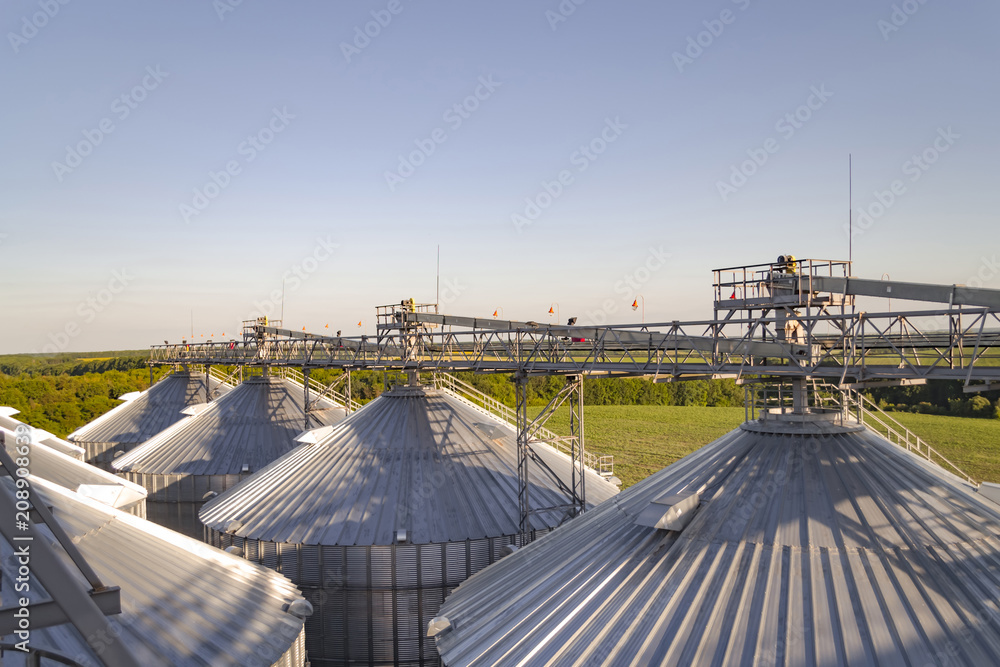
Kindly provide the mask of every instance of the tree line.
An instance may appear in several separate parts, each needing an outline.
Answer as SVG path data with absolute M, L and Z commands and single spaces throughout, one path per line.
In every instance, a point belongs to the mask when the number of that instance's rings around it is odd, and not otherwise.
M 74 355 L 10 355 L 0 358 L 0 404 L 20 410 L 19 419 L 62 437 L 120 404 L 117 398 L 125 393 L 146 390 L 151 380 L 145 352 L 137 352 L 119 356 L 102 357 Z M 645 378 L 588 378 L 584 384 L 584 405 L 641 405 L 738 407 L 744 404 L 744 389 L 730 379 L 655 383 Z M 1000 418 L 1000 390 L 970 396 L 962 392 L 962 382 L 934 382 L 926 385 L 878 388 L 866 392 L 882 409 L 973 417 Z M 377 397 L 388 386 L 407 382 L 405 375 L 399 372 L 355 371 L 351 375 L 352 398 L 363 404 Z M 515 404 L 515 388 L 509 374 L 478 374 L 463 372 L 455 376 L 512 408 Z M 527 396 L 530 405 L 545 405 L 560 389 L 566 380 L 558 376 L 537 376 L 527 382 Z M 317 386 L 333 383 L 344 371 L 317 369 L 310 375 Z M 169 370 L 164 367 L 154 367 L 154 382 Z

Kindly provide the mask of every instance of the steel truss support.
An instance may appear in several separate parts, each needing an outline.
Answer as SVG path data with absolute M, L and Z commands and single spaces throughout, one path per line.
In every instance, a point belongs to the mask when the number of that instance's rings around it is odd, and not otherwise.
M 531 517 L 535 514 L 560 511 L 564 521 L 583 513 L 586 508 L 586 477 L 583 410 L 583 376 L 567 376 L 566 383 L 534 419 L 529 418 L 527 394 L 528 375 L 519 372 L 514 378 L 516 402 L 520 523 L 521 539 L 526 542 L 532 529 Z M 570 411 L 570 435 L 556 438 L 569 446 L 572 472 L 568 483 L 553 471 L 533 447 L 532 442 L 549 444 L 553 440 L 540 438 L 540 431 L 549 418 L 565 403 Z M 549 478 L 565 497 L 565 503 L 557 506 L 533 507 L 530 492 L 533 470 Z
M 309 397 L 310 391 L 310 382 L 311 370 L 307 368 L 303 368 L 303 402 L 304 424 L 304 430 L 308 431 L 312 428 L 310 416 L 310 409 L 311 409 Z
M 31 523 L 28 530 L 14 524 L 18 513 L 13 492 L 4 486 L 0 491 L 0 532 L 17 553 L 29 554 L 31 577 L 42 583 L 53 602 L 34 607 L 40 613 L 39 628 L 47 624 L 72 623 L 97 654 L 100 661 L 108 667 L 139 667 L 138 661 L 121 639 L 121 634 L 112 628 L 106 615 L 120 613 L 119 589 L 104 585 L 71 539 L 31 487 L 27 487 L 30 503 L 90 587 L 89 591 L 85 589 L 79 578 L 61 558 L 55 546 L 46 535 L 40 532 L 36 524 Z M 3 434 L 0 434 L 0 463 L 13 479 L 24 479 L 16 476 L 17 467 L 7 451 Z M 6 617 L 11 610 L 6 607 L 0 617 Z

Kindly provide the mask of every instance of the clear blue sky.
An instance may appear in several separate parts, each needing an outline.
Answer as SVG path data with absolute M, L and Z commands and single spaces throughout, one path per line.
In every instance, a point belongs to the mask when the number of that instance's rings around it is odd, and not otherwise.
M 193 310 L 195 335 L 231 336 L 286 281 L 285 325 L 359 333 L 359 320 L 374 332 L 374 306 L 407 298 L 435 300 L 435 248 L 441 245 L 444 311 L 545 321 L 551 304 L 585 322 L 601 318 L 605 302 L 613 303 L 612 321 L 638 321 L 628 304 L 642 293 L 647 321 L 708 317 L 712 267 L 770 261 L 783 252 L 803 257 L 847 258 L 847 153 L 854 153 L 854 209 L 869 209 L 896 180 L 899 193 L 854 241 L 855 275 L 965 284 L 1000 251 L 997 227 L 1000 87 L 997 2 L 681 2 L 542 1 L 476 2 L 280 2 L 211 0 L 164 2 L 9 0 L 0 8 L 0 89 L 5 94 L 0 137 L 0 290 L 5 321 L 0 352 L 138 348 L 187 335 Z M 763 154 L 767 161 L 733 178 L 733 166 Z M 934 164 L 911 162 L 926 151 Z

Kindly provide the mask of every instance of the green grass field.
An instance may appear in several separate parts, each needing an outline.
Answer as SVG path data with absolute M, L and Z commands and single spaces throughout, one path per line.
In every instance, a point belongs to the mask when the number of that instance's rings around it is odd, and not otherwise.
M 956 417 L 892 412 L 891 416 L 908 428 L 977 481 L 1000 482 L 1000 420 Z
M 671 406 L 591 406 L 584 409 L 586 447 L 593 453 L 603 455 L 610 454 L 615 456 L 615 473 L 623 481 L 623 488 L 635 483 L 726 433 L 744 421 L 744 408 L 679 407 Z M 549 420 L 547 426 L 558 433 L 568 433 L 568 412 L 561 410 Z
M 744 409 L 738 408 L 674 407 L 660 406 L 591 406 L 584 409 L 587 448 L 594 454 L 614 454 L 616 475 L 621 479 L 624 489 L 737 427 L 744 419 Z M 978 481 L 1000 482 L 1000 420 L 966 418 L 904 413 L 890 413 L 894 418 L 915 433 Z M 568 412 L 561 410 L 549 420 L 547 426 L 558 433 L 568 433 Z

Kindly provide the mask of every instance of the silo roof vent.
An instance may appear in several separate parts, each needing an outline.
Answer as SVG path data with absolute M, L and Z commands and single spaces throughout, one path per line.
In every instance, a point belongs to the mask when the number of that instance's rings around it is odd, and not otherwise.
M 682 531 L 692 519 L 700 501 L 699 493 L 675 494 L 671 493 L 652 500 L 646 508 L 640 512 L 635 521 L 636 524 L 653 528 L 671 531 Z

